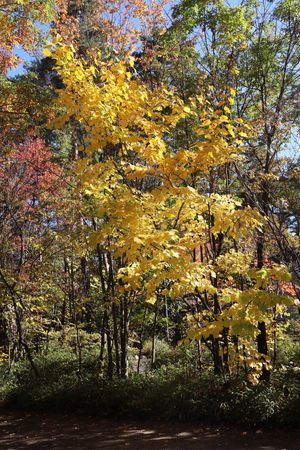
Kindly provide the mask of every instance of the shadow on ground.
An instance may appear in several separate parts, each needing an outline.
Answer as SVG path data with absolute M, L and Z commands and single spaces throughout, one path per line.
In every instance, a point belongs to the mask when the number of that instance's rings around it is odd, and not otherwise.
M 224 449 L 233 450 L 255 449 L 264 450 L 300 450 L 300 430 L 249 430 L 231 427 L 213 427 L 195 424 L 173 423 L 157 421 L 131 421 L 105 420 L 93 417 L 67 415 L 19 412 L 0 410 L 0 450 L 34 449 L 39 450 L 50 449 L 63 450 L 80 449 L 84 450 L 103 449 L 166 449 L 175 450 L 187 449 L 210 450 Z

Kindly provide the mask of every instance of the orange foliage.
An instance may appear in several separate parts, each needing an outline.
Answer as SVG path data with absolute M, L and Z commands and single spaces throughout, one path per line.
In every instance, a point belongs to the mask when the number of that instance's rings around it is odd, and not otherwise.
M 87 22 L 86 25 L 91 32 L 100 32 L 104 42 L 110 50 L 116 52 L 123 57 L 129 55 L 139 43 L 142 36 L 147 36 L 154 30 L 163 30 L 165 25 L 166 20 L 165 9 L 173 1 L 167 0 L 94 0 L 90 10 L 86 17 Z M 62 36 L 65 43 L 74 44 L 76 39 L 80 34 L 80 16 L 84 10 L 86 3 L 82 0 L 58 0 L 59 15 L 55 23 L 55 31 Z
M 31 51 L 36 45 L 40 31 L 36 25 L 37 22 L 46 22 L 50 19 L 53 12 L 51 8 L 51 0 L 47 0 L 43 2 L 39 0 L 20 0 L 16 1 L 10 0 L 0 0 L 0 69 L 3 73 L 16 66 L 20 61 L 18 57 L 14 54 L 15 46 L 21 46 L 27 51 Z

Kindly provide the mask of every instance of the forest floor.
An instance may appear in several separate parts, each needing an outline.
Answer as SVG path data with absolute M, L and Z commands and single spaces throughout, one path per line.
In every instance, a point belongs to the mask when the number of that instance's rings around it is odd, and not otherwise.
M 145 421 L 132 420 L 126 421 L 74 415 L 23 412 L 0 409 L 0 450 L 34 449 L 39 450 L 48 449 L 64 450 L 123 449 L 165 449 L 176 450 L 187 449 L 210 450 L 224 449 L 233 450 L 248 450 L 252 449 L 269 450 L 300 450 L 300 430 L 281 430 L 252 429 L 222 426 L 212 426 L 196 424 L 178 423 L 155 420 Z

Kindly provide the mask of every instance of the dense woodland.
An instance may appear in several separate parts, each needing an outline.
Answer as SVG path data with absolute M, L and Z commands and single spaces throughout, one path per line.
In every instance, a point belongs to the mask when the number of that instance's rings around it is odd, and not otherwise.
M 0 357 L 3 396 L 37 406 L 88 405 L 86 410 L 159 415 L 164 407 L 169 416 L 224 417 L 233 413 L 248 422 L 274 420 L 293 422 L 299 414 L 300 388 L 300 155 L 299 150 L 300 0 L 247 0 L 241 1 L 169 0 L 0 0 L 0 136 Z M 15 51 L 19 45 L 31 56 L 23 72 L 13 76 L 11 70 L 21 63 Z

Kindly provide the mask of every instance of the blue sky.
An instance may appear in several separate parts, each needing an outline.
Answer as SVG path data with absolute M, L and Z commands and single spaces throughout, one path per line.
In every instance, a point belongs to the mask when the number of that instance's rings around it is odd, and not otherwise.
M 26 52 L 25 52 L 23 48 L 18 46 L 19 47 L 15 47 L 14 52 L 15 54 L 24 60 L 24 63 L 19 64 L 16 68 L 9 70 L 8 75 L 9 77 L 13 77 L 21 74 L 25 72 L 25 67 L 23 66 L 27 63 L 28 63 L 34 59 L 34 57 Z

